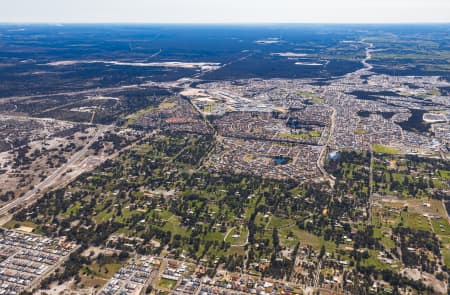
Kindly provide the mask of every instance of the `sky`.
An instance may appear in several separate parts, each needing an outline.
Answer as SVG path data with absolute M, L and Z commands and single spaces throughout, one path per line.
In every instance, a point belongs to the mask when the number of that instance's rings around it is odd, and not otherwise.
M 0 0 L 0 22 L 38 23 L 312 23 L 366 23 L 445 22 L 450 23 L 450 0 Z

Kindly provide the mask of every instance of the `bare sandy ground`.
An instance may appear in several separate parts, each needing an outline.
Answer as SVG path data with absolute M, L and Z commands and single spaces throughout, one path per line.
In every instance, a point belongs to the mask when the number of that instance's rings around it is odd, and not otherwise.
M 305 57 L 308 55 L 304 53 L 287 52 L 282 52 L 280 53 L 273 53 L 270 55 L 276 56 L 292 58 Z
M 93 136 L 96 131 L 96 128 L 88 128 L 85 133 L 78 132 L 74 134 L 73 139 L 69 139 L 64 137 L 50 137 L 43 139 L 32 141 L 28 143 L 29 149 L 27 156 L 31 158 L 34 151 L 41 151 L 41 156 L 35 158 L 32 162 L 27 165 L 14 168 L 13 166 L 17 153 L 9 151 L 0 153 L 0 167 L 7 172 L 0 174 L 0 193 L 4 193 L 8 191 L 14 191 L 16 198 L 40 182 L 42 177 L 50 174 L 58 168 L 59 166 L 49 167 L 48 161 L 56 156 L 61 156 L 68 160 L 76 152 L 76 148 L 69 151 L 63 150 L 70 144 L 74 144 L 79 148 L 84 147 L 89 138 Z M 74 174 L 80 170 L 82 170 L 86 167 L 73 165 L 72 170 L 66 174 Z M 36 132 L 47 132 L 50 130 L 44 131 L 40 130 Z
M 45 65 L 56 66 L 66 66 L 79 64 L 100 63 L 115 65 L 120 66 L 148 67 L 166 67 L 187 68 L 191 69 L 198 68 L 205 71 L 214 70 L 220 68 L 220 63 L 198 62 L 180 62 L 176 61 L 170 62 L 127 62 L 115 61 L 93 60 L 69 60 L 65 61 L 60 61 L 48 63 Z
M 427 286 L 432 287 L 434 291 L 438 294 L 447 294 L 447 288 L 444 282 L 440 281 L 430 274 L 425 272 L 421 272 L 416 269 L 406 268 L 401 271 L 403 275 L 413 280 L 419 280 L 425 284 Z

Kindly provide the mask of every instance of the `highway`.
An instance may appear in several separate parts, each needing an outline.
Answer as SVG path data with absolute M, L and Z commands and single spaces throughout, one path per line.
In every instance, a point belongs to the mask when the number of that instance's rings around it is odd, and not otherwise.
M 320 154 L 316 164 L 318 168 L 322 174 L 329 182 L 331 187 L 334 187 L 335 183 L 335 178 L 327 173 L 324 167 L 325 161 L 327 154 L 328 148 L 330 145 L 331 138 L 334 136 L 335 122 L 337 113 L 336 108 L 333 107 L 333 112 L 331 117 L 331 121 L 330 128 L 327 140 Z M 372 57 L 371 53 L 372 53 L 374 45 L 371 43 L 367 43 L 364 39 L 359 42 L 366 45 L 365 54 L 365 58 L 361 62 L 364 66 L 363 68 L 347 74 L 346 77 L 353 76 L 355 75 L 360 76 L 369 71 L 373 69 L 373 67 L 369 62 Z M 342 93 L 338 96 L 338 102 L 342 97 Z
M 333 112 L 330 120 L 331 120 L 330 124 L 329 133 L 327 139 L 327 140 L 321 151 L 316 164 L 318 168 L 324 177 L 325 178 L 327 179 L 329 183 L 331 188 L 333 188 L 335 184 L 335 180 L 334 177 L 327 172 L 324 167 L 328 149 L 331 139 L 334 134 L 335 124 L 336 110 L 337 109 L 333 108 Z
M 77 152 L 63 165 L 57 169 L 52 173 L 45 179 L 34 187 L 34 188 L 23 195 L 23 196 L 16 199 L 0 208 L 0 216 L 8 214 L 9 211 L 17 207 L 24 207 L 28 205 L 30 201 L 34 201 L 35 197 L 37 196 L 46 189 L 58 183 L 55 182 L 59 179 L 59 177 L 70 169 L 72 165 L 76 163 L 88 153 L 89 148 L 94 142 L 98 140 L 100 136 L 104 134 L 104 132 L 112 128 L 112 126 L 99 126 L 98 129 L 92 138 L 81 150 Z

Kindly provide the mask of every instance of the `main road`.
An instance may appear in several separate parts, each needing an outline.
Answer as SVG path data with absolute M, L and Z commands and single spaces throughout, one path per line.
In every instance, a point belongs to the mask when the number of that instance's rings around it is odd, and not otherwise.
M 335 184 L 335 180 L 334 177 L 327 172 L 324 167 L 325 166 L 325 162 L 327 155 L 328 148 L 330 145 L 331 138 L 334 136 L 336 109 L 334 108 L 331 110 L 333 111 L 330 120 L 330 124 L 329 133 L 326 142 L 323 147 L 320 153 L 316 164 L 319 170 L 325 179 L 327 179 L 329 183 L 331 188 L 333 188 Z

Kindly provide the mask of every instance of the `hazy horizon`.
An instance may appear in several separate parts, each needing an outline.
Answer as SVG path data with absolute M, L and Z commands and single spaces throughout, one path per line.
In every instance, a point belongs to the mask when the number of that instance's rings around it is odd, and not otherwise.
M 366 1 L 362 2 L 358 0 L 318 0 L 314 1 L 282 0 L 275 1 L 265 0 L 253 1 L 225 0 L 155 0 L 151 1 L 139 0 L 122 1 L 118 0 L 90 0 L 68 1 L 42 0 L 38 1 L 28 0 L 16 0 L 18 1 L 0 3 L 0 23 L 102 23 L 159 24 L 283 24 L 288 23 L 309 24 L 313 23 L 324 24 L 359 24 L 434 23 L 450 23 L 450 1 L 444 0 L 388 0 Z
M 286 26 L 299 26 L 306 25 L 316 26 L 325 25 L 335 26 L 342 25 L 354 26 L 363 25 L 373 26 L 381 25 L 379 26 L 390 25 L 394 26 L 409 25 L 431 26 L 436 25 L 450 25 L 450 21 L 422 22 L 404 21 L 406 22 L 283 22 L 210 22 L 119 22 L 76 22 L 36 21 L 32 22 L 18 21 L 12 21 L 6 22 L 0 21 L 0 25 L 52 25 L 54 26 L 63 25 L 125 25 L 136 26 L 143 25 L 183 25 L 206 26 L 210 25 L 213 26 L 267 26 L 275 25 Z

